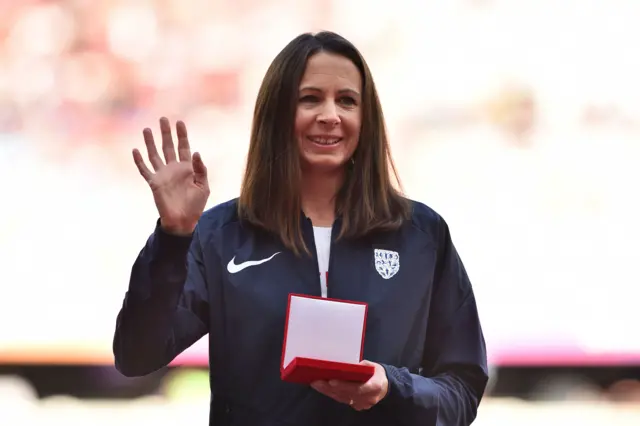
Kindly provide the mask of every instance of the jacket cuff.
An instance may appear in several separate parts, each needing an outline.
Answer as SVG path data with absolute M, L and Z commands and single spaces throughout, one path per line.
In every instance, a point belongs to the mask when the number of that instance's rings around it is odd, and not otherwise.
M 171 260 L 183 261 L 186 262 L 186 255 L 187 255 L 193 238 L 193 234 L 184 236 L 171 234 L 165 231 L 161 226 L 160 219 L 157 219 L 156 226 L 153 236 L 155 243 L 156 253 L 159 259 L 172 261 Z
M 409 376 L 407 383 L 407 376 L 409 375 L 406 369 L 401 369 L 392 365 L 384 364 L 379 364 L 384 368 L 388 382 L 388 388 L 387 393 L 383 399 L 378 403 L 385 405 L 395 405 L 411 398 L 411 380 Z

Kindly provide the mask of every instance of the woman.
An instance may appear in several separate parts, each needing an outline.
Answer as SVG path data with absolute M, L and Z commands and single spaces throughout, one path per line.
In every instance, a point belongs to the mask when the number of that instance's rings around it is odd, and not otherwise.
M 246 170 L 239 198 L 217 206 L 203 213 L 209 193 L 206 169 L 198 153 L 191 154 L 185 123 L 177 122 L 177 155 L 167 119 L 161 119 L 163 162 L 148 128 L 143 133 L 152 173 L 137 149 L 133 151 L 134 162 L 151 188 L 160 217 L 155 230 L 135 262 L 114 337 L 115 366 L 126 376 L 142 376 L 167 365 L 173 358 L 208 333 L 210 345 L 211 424 L 258 425 L 426 425 L 467 426 L 473 421 L 487 381 L 485 345 L 471 285 L 452 242 L 445 221 L 427 206 L 404 198 L 392 187 L 391 164 L 383 117 L 371 74 L 360 54 L 348 41 L 332 32 L 299 35 L 278 54 L 267 72 L 258 94 Z M 287 301 L 290 292 L 367 302 L 369 307 L 363 363 L 376 367 L 374 376 L 365 384 L 316 382 L 309 386 L 285 382 L 280 379 L 281 350 Z

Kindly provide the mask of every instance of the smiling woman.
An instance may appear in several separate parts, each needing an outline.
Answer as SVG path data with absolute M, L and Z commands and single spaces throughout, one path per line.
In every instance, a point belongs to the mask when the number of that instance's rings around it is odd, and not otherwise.
M 360 92 L 362 85 L 359 71 L 351 61 L 342 56 L 322 52 L 310 58 L 300 85 L 299 105 L 296 112 L 295 130 L 301 153 L 302 164 L 304 172 L 309 173 L 315 169 L 331 173 L 342 173 L 344 164 L 351 159 L 358 145 L 361 123 Z
M 299 220 L 301 210 L 317 227 L 331 227 L 337 213 L 344 218 L 339 237 L 362 237 L 375 230 L 396 230 L 409 217 L 410 205 L 392 185 L 399 182 L 391 156 L 381 108 L 374 82 L 365 60 L 353 45 L 338 35 L 326 32 L 314 35 L 304 34 L 291 41 L 273 61 L 265 76 L 257 99 L 246 171 L 238 204 L 240 216 L 252 223 L 279 235 L 285 245 L 295 252 L 309 252 L 309 246 L 303 241 Z
M 124 304 L 118 316 L 114 342 L 116 368 L 127 376 L 145 375 L 165 365 L 203 336 L 209 333 L 211 424 L 262 425 L 302 424 L 312 426 L 334 424 L 428 426 L 469 426 L 474 419 L 487 382 L 486 349 L 471 284 L 454 246 L 445 220 L 424 204 L 404 198 L 392 183 L 396 178 L 375 85 L 364 59 L 351 43 L 333 32 L 299 35 L 272 62 L 257 96 L 246 169 L 239 197 L 203 212 L 209 193 L 207 170 L 198 152 L 192 154 L 185 123 L 177 122 L 178 145 L 174 146 L 170 124 L 164 117 L 160 122 L 163 162 L 149 128 L 143 132 L 152 173 L 137 149 L 133 153 L 135 163 L 152 190 L 160 219 L 134 264 Z M 347 301 L 368 305 L 361 362 L 372 375 L 363 383 L 319 379 L 304 385 L 285 381 L 281 374 L 287 300 L 293 294 Z M 346 343 L 362 345 L 359 337 Z

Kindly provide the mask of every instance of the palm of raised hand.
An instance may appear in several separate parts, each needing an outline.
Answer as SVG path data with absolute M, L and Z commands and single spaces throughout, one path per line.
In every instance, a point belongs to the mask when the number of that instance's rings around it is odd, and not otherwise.
M 143 133 L 149 160 L 155 172 L 151 172 L 145 163 L 140 152 L 136 149 L 132 150 L 134 161 L 140 173 L 148 183 L 152 191 L 155 203 L 158 210 L 163 228 L 170 232 L 180 234 L 188 234 L 192 232 L 205 207 L 210 192 L 207 177 L 207 171 L 198 152 L 191 154 L 185 123 L 179 121 L 176 125 L 176 131 L 178 138 L 177 157 L 172 137 L 170 123 L 166 118 L 161 118 L 160 123 L 164 163 L 157 150 L 151 129 L 145 128 Z

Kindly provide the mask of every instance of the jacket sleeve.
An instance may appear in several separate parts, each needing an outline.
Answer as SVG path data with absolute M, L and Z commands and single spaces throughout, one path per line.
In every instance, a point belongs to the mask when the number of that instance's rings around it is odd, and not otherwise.
M 124 375 L 129 377 L 146 375 L 168 365 L 175 357 L 194 343 L 208 332 L 208 314 L 209 310 L 206 281 L 198 227 L 192 236 L 175 236 L 162 231 L 158 221 L 156 228 L 139 254 L 132 268 L 128 290 L 117 318 L 113 346 L 116 368 Z
M 381 403 L 402 426 L 432 425 L 437 426 L 469 426 L 474 420 L 488 380 L 488 373 L 485 342 L 480 322 L 472 287 L 462 262 L 453 244 L 446 223 L 441 219 L 439 234 L 438 255 L 422 364 L 420 374 L 411 374 L 407 368 L 384 365 L 389 384 L 388 393 Z

